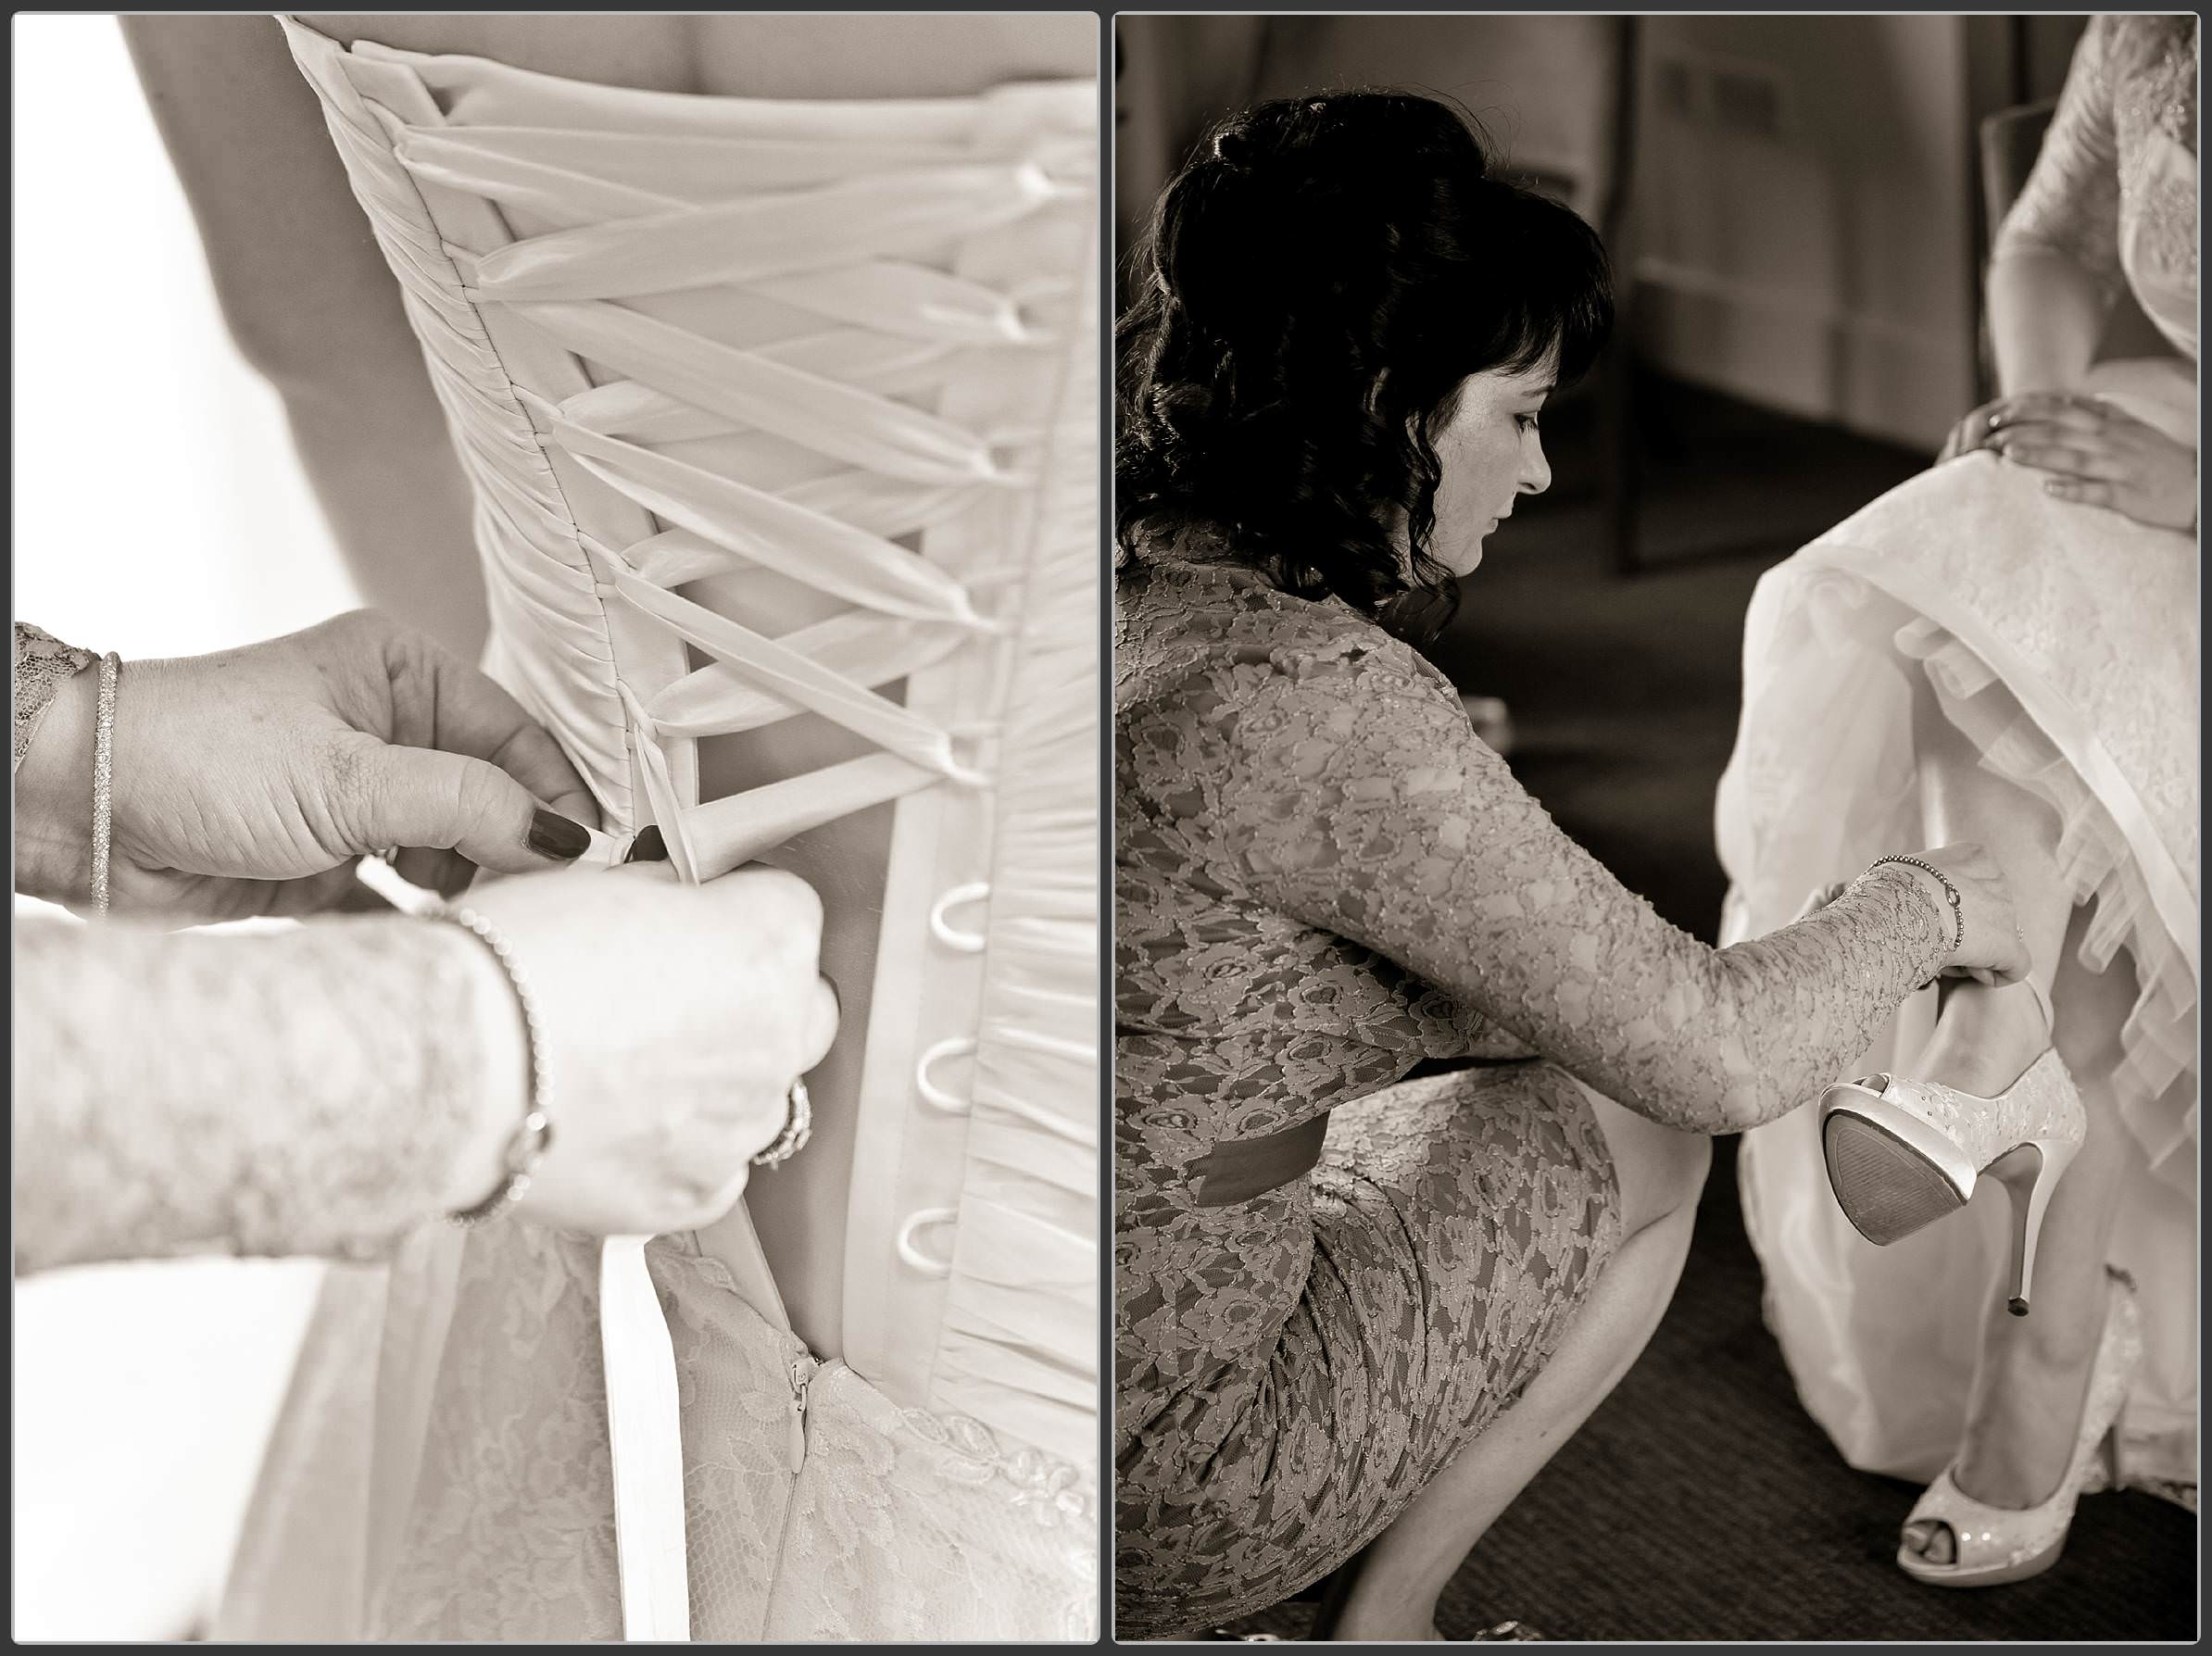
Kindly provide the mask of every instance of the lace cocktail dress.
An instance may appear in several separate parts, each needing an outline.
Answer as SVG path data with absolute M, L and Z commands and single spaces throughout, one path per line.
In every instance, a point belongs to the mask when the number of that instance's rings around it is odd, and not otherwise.
M 2125 1123 L 2130 1160 L 2108 1257 L 2137 1281 L 2146 1350 L 2119 1425 L 2123 1475 L 2154 1483 L 2195 1484 L 2197 1386 L 2198 539 L 2046 496 L 2036 472 L 1979 451 L 1942 465 L 1887 494 L 1763 577 L 1747 619 L 1742 724 L 1716 807 L 1720 854 L 1732 884 L 1723 936 L 1754 935 L 1793 914 L 1809 891 L 1925 833 L 1912 730 L 1915 703 L 1930 699 L 1992 772 L 2017 786 L 2020 809 L 2054 822 L 2064 891 L 2042 895 L 2084 911 L 2053 988 L 2059 1047 L 2091 1109 Z M 1810 1110 L 1747 1136 L 1739 1163 L 1747 1227 L 1766 1272 L 1768 1315 L 1806 1405 L 1854 1466 L 1925 1482 L 1948 1463 L 1960 1439 L 1986 1311 L 2008 1247 L 1996 1206 L 1880 1249 L 1860 1239 L 1829 1195 Z M 2193 447 L 2196 442 L 2197 66 L 2193 19 L 2103 16 L 2091 19 L 2031 178 L 2000 232 L 2000 247 L 2053 248 L 2130 291 L 2178 355 L 2099 364 L 2083 383 Z M 1920 1003 L 1851 1073 L 1908 1066 L 1933 1019 Z
M 1139 1637 L 1198 1628 L 1265 1607 L 1321 1576 L 1374 1537 L 1538 1374 L 1621 1237 L 1616 1180 L 1587 1088 L 1678 1128 L 1724 1132 L 1818 1091 L 1945 953 L 1949 922 L 1903 871 L 1884 870 L 1812 920 L 1718 954 L 1666 924 L 1562 832 L 1474 734 L 1452 685 L 1426 660 L 1343 604 L 1288 597 L 1247 571 L 1153 548 L 1122 578 L 1116 644 L 1116 1633 Z M 1403 1081 L 1423 1059 L 1463 1060 L 1448 1073 Z
M 655 823 L 682 878 L 704 881 L 848 814 L 882 807 L 890 819 L 866 1024 L 839 1037 L 861 1043 L 839 1359 L 823 1362 L 794 1334 L 743 1208 L 707 1232 L 609 1246 L 519 1223 L 416 1236 L 391 1267 L 344 1273 L 324 1298 L 266 1471 L 219 1631 L 249 1638 L 1076 1638 L 1096 1622 L 1097 90 L 1093 82 L 1016 84 L 961 99 L 802 102 L 637 92 L 545 77 L 481 59 L 340 45 L 290 20 L 287 34 L 396 276 L 471 482 L 495 631 L 486 663 L 562 741 L 602 809 L 591 861 L 604 866 Z M 752 764 L 757 786 L 701 785 Z

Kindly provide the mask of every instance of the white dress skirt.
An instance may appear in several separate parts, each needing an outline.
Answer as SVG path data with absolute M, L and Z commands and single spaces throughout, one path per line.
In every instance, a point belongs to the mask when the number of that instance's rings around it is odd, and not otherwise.
M 2123 1476 L 2150 1483 L 2195 1484 L 2197 1390 L 2198 549 L 2195 538 L 2050 498 L 2035 472 L 1979 451 L 1938 467 L 1886 495 L 1763 577 L 1747 617 L 1741 734 L 1716 801 L 1719 851 L 1731 883 L 1722 942 L 1755 936 L 1790 922 L 1814 890 L 1924 834 L 1913 732 L 1915 698 L 1930 696 L 1993 772 L 2017 787 L 2021 809 L 2049 813 L 2075 918 L 2054 991 L 2057 1043 L 2090 1106 L 2125 1123 L 2130 1160 L 2109 1259 L 2138 1282 L 2147 1354 L 2120 1421 Z M 1744 1137 L 1739 1165 L 1746 1226 L 1766 1272 L 1766 1309 L 1804 1401 L 1853 1466 L 1925 1482 L 1948 1464 L 1959 1442 L 1984 1320 L 2006 1254 L 2002 1203 L 1976 1201 L 1968 1217 L 1878 1248 L 1854 1232 L 1829 1192 L 1818 1143 L 1817 1109 L 1809 1106 Z M 2087 385 L 2194 445 L 2193 356 L 2102 366 Z M 1856 1073 L 1910 1062 L 1933 1025 L 1932 990 L 1914 998 Z
M 276 1639 L 1069 1639 L 1096 1626 L 1098 1319 L 1098 91 L 1088 80 L 1007 85 L 973 98 L 805 102 L 636 92 L 528 73 L 488 60 L 341 45 L 289 19 L 284 28 L 395 275 L 472 485 L 494 632 L 486 664 L 559 738 L 601 806 L 585 879 L 657 824 L 681 878 L 703 882 L 856 810 L 891 810 L 866 1026 L 839 1035 L 861 1046 L 839 1356 L 823 1361 L 795 1332 L 744 1210 L 699 1233 L 606 1244 L 520 1223 L 423 1233 L 392 1266 L 333 1270 L 251 1512 L 217 1636 Z M 709 797 L 698 748 L 807 716 L 824 735 L 812 770 Z

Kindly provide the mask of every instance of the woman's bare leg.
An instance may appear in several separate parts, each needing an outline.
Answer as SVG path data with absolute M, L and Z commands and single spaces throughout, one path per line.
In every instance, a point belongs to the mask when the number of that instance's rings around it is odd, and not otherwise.
M 1367 1550 L 1332 1634 L 1339 1640 L 1436 1638 L 1435 1610 L 1441 1590 L 1486 1530 L 1617 1384 L 1644 1349 L 1670 1300 L 1689 1248 L 1697 1200 L 1710 1162 L 1710 1141 L 1656 1126 L 1613 1104 L 1594 1103 L 1620 1185 L 1625 1237 L 1567 1327 L 1546 1366 L 1489 1428 L 1444 1468 Z
M 2038 1504 L 2055 1492 L 2068 1461 L 2101 1329 L 2105 1298 L 2105 1255 L 2126 1160 L 2125 1127 L 2093 1107 L 2086 1146 L 2060 1183 L 2046 1216 L 2037 1256 L 2032 1311 L 2025 1318 L 2009 1315 L 2000 1284 L 1990 1285 L 1982 1346 L 1954 1477 L 1965 1493 L 1994 1506 L 2017 1509 Z M 2067 949 L 2078 946 L 2073 905 L 2055 861 L 2057 821 L 2050 809 L 1981 767 L 1972 744 L 1932 706 L 1924 706 L 1916 731 L 1927 830 L 1931 845 L 1971 839 L 1987 847 L 2004 867 L 2014 890 L 2037 982 L 2047 993 Z M 1927 1050 L 1913 1067 L 1916 1074 L 1987 1097 L 2008 1086 L 2053 1038 L 2029 989 L 1965 985 L 1951 989 Z M 1952 1538 L 1938 1526 L 1907 1537 L 1939 1563 L 1954 1558 Z M 2124 988 L 2118 969 L 2102 992 Z
M 1934 846 L 1970 840 L 1983 845 L 2003 867 L 2014 897 L 2036 985 L 2048 995 L 2071 915 L 2071 899 L 2055 860 L 2058 823 L 2053 810 L 1980 766 L 1979 749 L 1942 713 L 1930 693 L 1918 696 L 1914 732 L 1927 844 Z M 1965 982 L 1950 988 L 1932 1037 L 1914 1073 L 1985 1098 L 2008 1088 L 2050 1040 L 2033 993 L 2025 985 L 1997 988 Z

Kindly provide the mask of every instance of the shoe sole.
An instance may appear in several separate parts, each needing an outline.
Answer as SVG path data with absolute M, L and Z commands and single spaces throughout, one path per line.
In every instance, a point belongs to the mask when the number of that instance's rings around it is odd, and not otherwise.
M 1962 1194 L 1955 1176 L 1926 1151 L 1906 1141 L 1895 1127 L 1871 1118 L 1873 1105 L 1889 1113 L 1896 1110 L 1878 1098 L 1831 1105 L 1822 1123 L 1823 1150 L 1831 1188 L 1841 1210 L 1858 1232 L 1875 1245 L 1887 1246 L 1964 1206 L 1972 1189 L 1973 1171 L 1967 1169 L 1967 1189 Z

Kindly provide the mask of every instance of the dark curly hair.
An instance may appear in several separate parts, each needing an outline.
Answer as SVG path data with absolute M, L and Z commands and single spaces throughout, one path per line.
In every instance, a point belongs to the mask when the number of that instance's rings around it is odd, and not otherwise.
M 1554 361 L 1563 383 L 1586 370 L 1612 325 L 1608 263 L 1596 233 L 1563 204 L 1502 178 L 1474 122 L 1439 100 L 1402 91 L 1352 91 L 1263 103 L 1216 125 L 1162 195 L 1127 269 L 1130 300 L 1117 325 L 1116 540 L 1126 562 L 1148 532 L 1182 521 L 1211 524 L 1279 588 L 1309 598 L 1334 594 L 1407 637 L 1430 634 L 1451 615 L 1458 588 L 1427 549 L 1440 470 L 1430 435 L 1451 418 L 1461 382 L 1479 370 L 1524 371 Z M 1412 553 L 1410 574 L 1391 530 L 1402 511 Z

